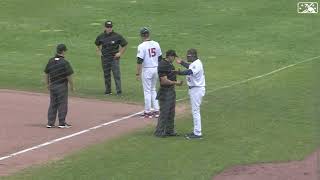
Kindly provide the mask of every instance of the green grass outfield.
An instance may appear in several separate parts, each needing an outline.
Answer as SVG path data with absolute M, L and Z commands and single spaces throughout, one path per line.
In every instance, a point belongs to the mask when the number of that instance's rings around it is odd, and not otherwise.
M 102 24 L 106 18 L 114 21 L 114 29 L 126 37 L 129 42 L 128 49 L 121 61 L 124 96 L 120 101 L 143 103 L 141 83 L 135 81 L 135 59 L 136 47 L 139 42 L 138 32 L 140 27 L 147 26 L 151 28 L 153 38 L 160 42 L 163 51 L 171 48 L 176 49 L 180 55 L 184 55 L 186 49 L 193 47 L 198 49 L 205 67 L 207 87 L 208 91 L 272 71 L 279 68 L 313 57 L 320 55 L 319 15 L 301 15 L 296 12 L 296 1 L 282 0 L 273 1 L 267 0 L 231 0 L 227 1 L 217 0 L 179 0 L 173 1 L 139 0 L 135 1 L 97 0 L 61 0 L 51 1 L 29 0 L 1 0 L 0 5 L 0 26 L 1 30 L 0 53 L 0 87 L 41 92 L 45 91 L 41 82 L 42 71 L 48 59 L 53 54 L 56 43 L 65 42 L 70 50 L 67 56 L 74 68 L 77 90 L 76 96 L 93 97 L 109 100 L 119 100 L 115 97 L 102 97 L 103 85 L 102 72 L 99 59 L 95 54 L 94 39 L 103 27 L 95 24 Z M 139 180 L 143 179 L 162 180 L 210 179 L 213 175 L 232 165 L 261 162 L 282 161 L 300 159 L 315 150 L 319 137 L 319 126 L 320 84 L 318 78 L 320 74 L 320 59 L 304 63 L 266 77 L 207 94 L 202 109 L 204 139 L 200 141 L 187 141 L 182 138 L 158 139 L 151 136 L 153 126 L 104 144 L 95 145 L 63 160 L 49 163 L 42 167 L 35 167 L 9 177 L 4 177 L 0 179 L 53 179 L 90 179 Z M 192 126 L 189 113 L 177 122 L 177 130 L 181 133 L 188 133 Z M 187 97 L 186 87 L 178 88 L 178 98 Z

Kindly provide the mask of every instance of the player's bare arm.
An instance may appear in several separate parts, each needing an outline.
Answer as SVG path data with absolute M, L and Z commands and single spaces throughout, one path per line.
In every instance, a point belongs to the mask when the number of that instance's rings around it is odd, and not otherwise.
M 138 80 L 138 82 L 141 78 L 142 67 L 143 59 L 138 57 L 137 59 L 136 74 L 136 80 Z
M 70 89 L 73 93 L 75 91 L 73 79 L 71 75 L 67 77 L 68 82 L 70 86 Z
M 45 85 L 48 90 L 49 88 L 49 75 L 46 73 L 45 72 L 44 79 Z
M 101 44 L 100 46 L 96 46 L 96 52 L 98 56 L 101 56 L 101 47 L 102 49 Z

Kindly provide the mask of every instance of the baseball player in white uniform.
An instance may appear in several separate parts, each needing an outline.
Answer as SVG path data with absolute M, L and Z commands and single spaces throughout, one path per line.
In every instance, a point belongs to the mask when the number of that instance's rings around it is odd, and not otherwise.
M 146 118 L 153 118 L 151 117 L 159 118 L 159 104 L 157 99 L 156 101 L 157 94 L 156 90 L 156 86 L 158 78 L 158 63 L 162 58 L 162 54 L 161 49 L 159 43 L 150 39 L 150 31 L 145 27 L 140 30 L 140 34 L 143 41 L 138 47 L 137 54 L 137 71 L 136 76 L 139 81 L 141 77 L 144 93 L 144 98 L 145 106 L 143 116 Z
M 202 137 L 201 121 L 200 108 L 202 101 L 202 99 L 205 94 L 205 76 L 203 66 L 201 60 L 197 57 L 197 53 L 196 49 L 189 49 L 187 52 L 187 61 L 192 63 L 190 64 L 185 62 L 180 59 L 176 59 L 176 62 L 188 69 L 184 71 L 179 71 L 178 75 L 186 75 L 186 78 L 189 89 L 189 93 L 192 110 L 194 128 L 192 133 L 186 135 L 185 137 L 188 139 L 201 139 Z

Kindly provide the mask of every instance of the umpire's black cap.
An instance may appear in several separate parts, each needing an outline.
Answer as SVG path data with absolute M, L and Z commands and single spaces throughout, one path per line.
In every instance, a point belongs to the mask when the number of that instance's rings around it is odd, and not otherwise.
M 143 35 L 151 33 L 150 32 L 148 28 L 146 27 L 144 27 L 140 29 L 140 34 Z
M 109 20 L 105 22 L 105 27 L 112 27 L 113 25 L 112 21 Z
M 175 51 L 173 50 L 168 50 L 166 53 L 166 57 L 171 56 L 178 57 Z
M 67 48 L 65 44 L 58 44 L 56 48 L 57 52 L 58 53 L 62 53 L 63 51 L 67 51 Z

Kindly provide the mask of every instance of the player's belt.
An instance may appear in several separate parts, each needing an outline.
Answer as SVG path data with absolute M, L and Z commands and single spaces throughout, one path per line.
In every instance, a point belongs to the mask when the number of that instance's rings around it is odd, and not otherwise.
M 198 87 L 206 87 L 204 86 L 189 86 L 189 90 L 190 89 Z
M 143 67 L 146 68 L 157 68 L 157 66 L 153 66 L 155 67 Z

